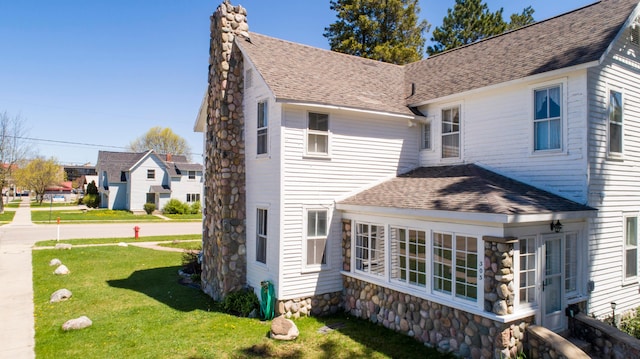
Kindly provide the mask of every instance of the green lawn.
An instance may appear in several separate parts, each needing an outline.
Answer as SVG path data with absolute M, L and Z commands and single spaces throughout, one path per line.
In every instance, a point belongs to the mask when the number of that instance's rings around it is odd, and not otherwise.
M 192 221 L 198 220 L 202 221 L 202 213 L 197 213 L 199 214 L 163 214 L 163 216 L 170 218 L 174 220 L 194 220 Z
M 21 203 L 21 199 L 11 200 L 8 204 L 5 204 L 5 207 L 8 208 L 18 208 L 20 203 Z
M 0 214 L 0 224 L 3 224 L 10 223 L 13 219 L 15 215 L 15 211 L 5 211 L 4 213 Z
M 80 239 L 62 240 L 61 242 L 74 245 L 97 244 L 117 244 L 121 242 L 159 242 L 186 241 L 198 240 L 201 242 L 187 242 L 190 243 L 201 243 L 202 238 L 202 234 L 186 234 L 184 235 L 151 236 L 141 236 L 138 240 L 134 240 L 131 238 L 96 238 Z M 55 246 L 55 244 L 60 242 L 54 240 L 48 240 L 36 242 L 35 247 L 42 247 Z
M 178 248 L 186 250 L 201 250 L 202 248 L 202 244 L 201 237 L 199 241 L 169 241 L 162 243 L 158 244 L 161 246 L 165 247 Z
M 30 204 L 31 209 L 32 208 L 49 208 L 51 207 L 55 208 L 66 207 L 75 206 L 79 205 L 75 202 L 62 203 L 58 202 L 53 203 L 45 201 L 43 201 L 40 205 L 40 203 L 36 201 L 32 201 Z
M 40 358 L 321 358 L 448 358 L 406 336 L 398 334 L 371 323 L 343 315 L 327 318 L 306 318 L 295 321 L 301 333 L 297 340 L 290 342 L 277 342 L 267 338 L 270 323 L 254 319 L 240 318 L 222 313 L 217 304 L 199 290 L 178 284 L 177 272 L 180 267 L 182 254 L 178 252 L 164 252 L 134 247 L 83 247 L 64 251 L 50 249 L 33 251 L 33 270 L 36 354 Z M 62 332 L 61 327 L 65 320 L 87 315 L 94 322 L 91 327 L 80 331 Z M 50 294 L 63 287 L 73 291 L 72 299 L 61 303 L 49 303 Z M 55 276 L 48 263 L 53 258 L 59 258 L 72 272 L 66 276 Z M 324 326 L 341 322 L 344 327 L 322 335 L 318 330 Z
M 122 222 L 133 221 L 139 222 L 146 221 L 162 221 L 161 218 L 151 215 L 135 215 L 130 212 L 121 210 L 95 209 L 86 211 L 78 210 L 64 210 L 42 211 L 31 211 L 31 216 L 32 222 L 41 223 L 55 223 L 58 216 L 60 219 L 62 224 L 67 223 L 93 221 L 91 222 L 108 221 L 118 221 Z

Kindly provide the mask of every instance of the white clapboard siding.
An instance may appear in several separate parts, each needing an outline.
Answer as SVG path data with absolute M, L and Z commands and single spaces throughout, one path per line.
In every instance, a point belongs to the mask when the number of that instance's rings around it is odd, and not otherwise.
M 249 62 L 245 60 L 253 73 L 250 87 L 245 88 L 244 101 L 244 112 L 245 126 L 244 130 L 246 171 L 246 208 L 247 284 L 259 291 L 261 281 L 270 280 L 274 285 L 277 297 L 280 297 L 279 268 L 281 260 L 280 241 L 281 205 L 280 178 L 281 166 L 280 147 L 281 141 L 280 136 L 281 114 L 280 105 L 276 103 L 264 81 L 257 74 Z M 267 256 L 266 265 L 256 261 L 256 224 L 257 208 L 264 208 L 268 209 L 267 218 Z M 266 100 L 268 108 L 268 155 L 257 155 L 257 103 Z
M 281 298 L 294 298 L 342 290 L 341 224 L 339 215 L 334 213 L 330 225 L 328 243 L 328 255 L 329 269 L 318 271 L 309 271 L 304 268 L 304 222 L 305 208 L 327 208 L 333 211 L 335 201 L 347 195 L 418 166 L 418 149 L 419 127 L 413 126 L 405 119 L 346 111 L 307 108 L 300 106 L 283 106 L 283 140 L 282 196 L 283 204 L 282 233 Z M 312 111 L 329 114 L 330 141 L 330 156 L 326 159 L 313 158 L 305 156 L 305 132 L 308 111 Z
M 590 221 L 589 252 L 589 278 L 595 282 L 595 289 L 591 294 L 588 313 L 601 317 L 611 314 L 610 302 L 617 302 L 617 312 L 622 312 L 640 306 L 639 283 L 623 283 L 624 267 L 624 234 L 624 214 L 638 214 L 640 210 L 640 145 L 640 92 L 638 88 L 640 81 L 640 63 L 631 56 L 634 52 L 618 51 L 618 49 L 635 48 L 635 53 L 640 49 L 627 42 L 627 36 L 621 36 L 609 55 L 600 66 L 590 69 L 588 73 L 588 117 L 590 182 L 589 187 L 589 204 L 599 209 L 596 217 Z M 608 139 L 608 127 L 607 108 L 610 89 L 622 92 L 624 108 L 623 115 L 624 137 L 623 160 L 609 158 L 607 153 Z
M 169 179 L 163 162 L 162 162 L 155 156 L 145 156 L 137 165 L 131 168 L 130 175 L 131 188 L 129 210 L 134 211 L 143 211 L 151 185 L 152 186 L 169 185 Z M 147 170 L 152 169 L 155 171 L 155 179 L 147 179 Z M 160 203 L 158 207 L 158 209 L 161 209 Z
M 432 121 L 432 135 L 435 151 L 421 151 L 421 164 L 425 166 L 458 163 L 478 163 L 502 174 L 582 203 L 587 202 L 587 172 L 586 131 L 585 127 L 586 107 L 584 96 L 586 89 L 586 71 L 576 71 L 557 77 L 552 77 L 460 97 L 454 101 L 433 104 L 421 109 Z M 533 154 L 533 90 L 538 87 L 551 85 L 559 82 L 563 86 L 564 106 L 563 149 L 561 153 Z M 441 110 L 459 104 L 461 108 L 462 154 L 460 160 L 441 159 Z

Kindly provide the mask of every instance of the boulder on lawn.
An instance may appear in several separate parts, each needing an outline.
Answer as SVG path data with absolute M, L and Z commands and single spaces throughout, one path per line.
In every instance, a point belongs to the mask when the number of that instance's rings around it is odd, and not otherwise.
M 60 289 L 51 294 L 50 299 L 50 303 L 55 303 L 67 300 L 68 299 L 72 296 L 72 292 L 67 289 Z
M 52 259 L 49 263 L 49 266 L 58 266 L 62 264 L 62 262 L 57 258 Z
M 287 319 L 283 316 L 280 316 L 273 319 L 271 326 L 270 337 L 274 339 L 281 340 L 294 340 L 299 336 L 299 331 L 297 327 L 293 321 Z
M 68 243 L 58 243 L 55 245 L 55 249 L 65 249 L 70 250 L 72 247 L 72 245 Z
M 59 275 L 65 275 L 70 273 L 70 271 L 66 266 L 62 264 L 63 265 L 58 266 L 54 272 L 54 274 Z
M 77 330 L 86 328 L 92 325 L 92 321 L 87 317 L 86 316 L 82 316 L 77 318 L 66 321 L 62 326 L 63 331 L 73 330 Z

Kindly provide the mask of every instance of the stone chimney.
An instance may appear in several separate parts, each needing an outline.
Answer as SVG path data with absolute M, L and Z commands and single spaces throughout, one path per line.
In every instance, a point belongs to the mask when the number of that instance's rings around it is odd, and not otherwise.
M 233 6 L 226 0 L 217 8 L 211 18 L 211 32 L 209 74 L 205 169 L 206 173 L 205 192 L 206 213 L 204 217 L 202 279 L 203 291 L 211 296 L 215 300 L 221 300 L 229 293 L 243 288 L 246 283 L 246 262 L 245 201 L 245 145 L 243 139 L 244 120 L 243 107 L 243 57 L 234 42 L 235 36 L 248 37 L 248 25 L 246 21 L 246 10 L 240 6 Z

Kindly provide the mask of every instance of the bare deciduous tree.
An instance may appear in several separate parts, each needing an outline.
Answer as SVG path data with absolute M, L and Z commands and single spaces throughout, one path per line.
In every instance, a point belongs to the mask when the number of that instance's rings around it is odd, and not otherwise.
M 29 150 L 23 139 L 25 134 L 24 121 L 21 117 L 17 116 L 11 117 L 5 112 L 0 113 L 0 187 L 4 191 L 5 188 L 15 183 L 13 175 L 19 164 L 27 157 Z M 0 200 L 0 213 L 4 213 L 4 201 Z

